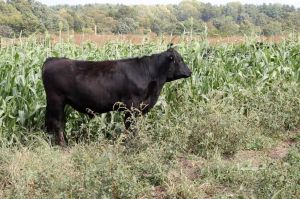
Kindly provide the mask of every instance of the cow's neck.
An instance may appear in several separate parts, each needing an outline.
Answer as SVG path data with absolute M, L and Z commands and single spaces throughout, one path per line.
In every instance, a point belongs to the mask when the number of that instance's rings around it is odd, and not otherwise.
M 155 66 L 156 74 L 158 74 L 157 77 L 157 79 L 159 83 L 162 86 L 166 83 L 167 79 L 167 74 L 169 69 L 168 64 L 169 66 L 169 61 L 165 54 L 164 53 L 160 53 L 159 55 L 158 53 L 158 57 L 157 62 Z
M 143 62 L 144 67 L 141 67 L 142 69 L 141 73 L 142 72 L 148 78 L 145 78 L 149 81 L 148 83 L 152 82 L 156 82 L 156 85 L 159 87 L 163 87 L 163 86 L 166 82 L 167 78 L 168 66 L 168 60 L 165 54 L 164 53 L 160 53 L 158 54 L 154 54 L 148 57 L 145 57 L 144 60 L 144 64 Z M 161 90 L 161 88 L 158 89 Z

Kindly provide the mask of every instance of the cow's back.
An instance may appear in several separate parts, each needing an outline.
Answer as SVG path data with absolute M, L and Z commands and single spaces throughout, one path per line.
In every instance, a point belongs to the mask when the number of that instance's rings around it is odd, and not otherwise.
M 123 62 L 113 61 L 102 61 L 98 62 L 88 61 L 74 60 L 63 58 L 49 58 L 44 63 L 42 75 L 44 85 L 47 97 L 57 96 L 62 97 L 65 102 L 80 112 L 84 112 L 88 108 L 96 112 L 106 112 L 111 110 L 116 102 L 123 101 L 123 97 L 126 97 L 129 93 L 127 88 L 130 84 L 125 80 L 126 76 L 121 66 Z

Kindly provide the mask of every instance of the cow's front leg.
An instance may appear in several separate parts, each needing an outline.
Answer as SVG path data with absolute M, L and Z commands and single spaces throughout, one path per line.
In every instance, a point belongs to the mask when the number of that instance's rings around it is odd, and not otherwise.
M 125 127 L 128 132 L 132 133 L 133 136 L 136 136 L 138 131 L 137 132 L 136 123 L 136 118 L 139 114 L 136 113 L 136 111 L 126 111 L 125 114 L 124 119 L 124 123 Z
M 131 112 L 127 111 L 126 110 L 124 117 L 124 122 L 125 128 L 126 130 L 130 130 L 132 123 L 132 118 L 133 120 Z
M 47 96 L 47 103 L 46 112 L 45 125 L 48 133 L 53 135 L 55 144 L 57 144 L 63 147 L 67 146 L 67 140 L 64 134 L 65 117 L 64 112 L 64 108 L 65 104 L 63 99 L 61 97 L 54 95 L 50 96 Z

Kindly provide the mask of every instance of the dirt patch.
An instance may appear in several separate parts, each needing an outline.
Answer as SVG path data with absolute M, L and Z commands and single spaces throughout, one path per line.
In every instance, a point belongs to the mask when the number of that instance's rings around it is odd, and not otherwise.
M 295 144 L 296 144 L 296 142 L 291 140 L 287 140 L 282 142 L 277 146 L 268 150 L 268 156 L 273 159 L 281 159 L 285 157 L 288 153 L 289 149 Z
M 151 198 L 156 199 L 163 199 L 167 198 L 166 191 L 164 187 L 162 186 L 156 186 L 151 194 L 151 195 L 150 199 Z M 139 199 L 149 199 L 149 198 L 148 196 L 143 196 L 139 197 Z
M 155 187 L 155 188 L 154 192 L 152 196 L 154 197 L 152 198 L 158 199 L 162 199 L 166 198 L 166 191 L 164 187 L 162 186 L 159 186 Z
M 234 157 L 228 160 L 226 160 L 235 164 L 249 164 L 254 167 L 258 167 L 262 165 L 264 161 L 268 158 L 273 159 L 278 159 L 278 160 L 283 158 L 288 154 L 289 150 L 296 142 L 291 140 L 286 140 L 288 141 L 283 141 L 278 144 L 277 146 L 264 150 L 260 151 L 252 150 L 242 150 L 237 152 Z
M 254 167 L 258 167 L 263 164 L 264 158 L 265 160 L 266 155 L 264 151 L 263 151 L 245 150 L 241 150 L 243 151 L 238 151 L 235 155 L 233 159 L 231 159 L 232 162 L 236 164 L 249 164 Z
M 190 180 L 194 180 L 198 178 L 199 177 L 197 173 L 198 173 L 197 171 L 202 167 L 204 166 L 204 160 L 200 159 L 201 160 L 192 160 L 185 157 L 178 157 L 179 168 L 184 175 Z
M 287 154 L 290 147 L 289 143 L 283 142 L 281 143 L 277 146 L 268 150 L 268 156 L 273 159 L 280 159 L 284 158 Z

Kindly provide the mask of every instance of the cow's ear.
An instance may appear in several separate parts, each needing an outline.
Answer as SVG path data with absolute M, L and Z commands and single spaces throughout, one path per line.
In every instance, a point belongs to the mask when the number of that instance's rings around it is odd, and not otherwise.
M 173 43 L 170 43 L 167 45 L 167 49 L 171 49 L 173 47 Z

